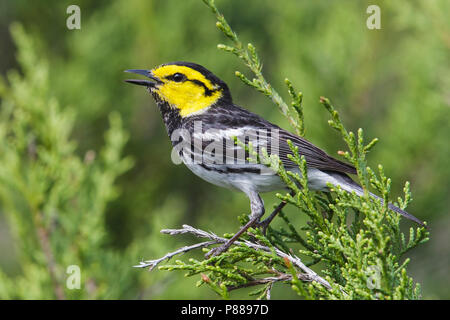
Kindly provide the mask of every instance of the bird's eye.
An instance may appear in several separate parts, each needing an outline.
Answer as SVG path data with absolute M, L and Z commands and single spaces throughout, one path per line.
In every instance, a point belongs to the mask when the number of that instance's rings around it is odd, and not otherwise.
M 171 78 L 173 79 L 170 79 L 176 82 L 181 82 L 185 80 L 186 80 L 186 76 L 184 74 L 180 73 L 177 73 L 173 74 Z

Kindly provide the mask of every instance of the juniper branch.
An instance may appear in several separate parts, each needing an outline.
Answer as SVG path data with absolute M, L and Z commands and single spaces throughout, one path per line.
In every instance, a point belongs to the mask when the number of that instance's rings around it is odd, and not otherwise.
M 251 81 L 242 73 L 236 70 L 235 75 L 246 84 L 254 88 L 268 97 L 276 104 L 295 130 L 298 135 L 304 136 L 305 130 L 302 103 L 302 92 L 296 92 L 291 82 L 285 78 L 285 82 L 292 100 L 291 109 L 281 96 L 270 84 L 263 75 L 262 70 L 263 66 L 256 50 L 253 44 L 248 43 L 246 49 L 236 33 L 232 29 L 224 17 L 216 7 L 214 0 L 202 0 L 212 11 L 215 15 L 217 20 L 216 25 L 223 33 L 226 37 L 232 41 L 233 46 L 229 46 L 224 44 L 219 44 L 217 47 L 222 50 L 232 53 L 242 60 L 247 67 L 253 72 L 254 77 Z
M 268 277 L 260 279 L 253 280 L 241 285 L 229 286 L 227 288 L 228 291 L 230 291 L 248 287 L 256 286 L 264 284 L 272 284 L 272 285 L 277 282 L 289 282 L 293 280 L 293 276 L 291 274 L 281 273 L 278 276 L 274 277 Z M 315 280 L 307 274 L 301 273 L 297 273 L 297 278 L 305 282 L 310 282 Z
M 181 229 L 165 229 L 161 230 L 161 233 L 172 235 L 185 234 L 187 233 L 192 234 L 200 238 L 206 238 L 211 240 L 209 241 L 200 243 L 190 246 L 183 247 L 171 253 L 166 254 L 165 256 L 159 259 L 142 262 L 134 267 L 142 267 L 140 268 L 149 267 L 151 271 L 157 264 L 174 256 L 183 253 L 203 247 L 208 247 L 215 244 L 228 242 L 227 238 L 220 237 L 213 233 L 204 231 L 185 224 L 184 224 Z M 287 254 L 276 248 L 270 248 L 266 246 L 246 240 L 235 241 L 235 246 L 242 246 L 251 248 L 257 250 L 261 250 L 267 252 L 274 252 L 279 257 L 287 260 L 300 269 L 306 274 L 307 279 L 318 282 L 327 288 L 331 288 L 330 284 L 324 279 L 319 276 L 312 270 L 303 263 L 299 257 Z M 214 257 L 209 259 L 209 260 L 214 259 Z

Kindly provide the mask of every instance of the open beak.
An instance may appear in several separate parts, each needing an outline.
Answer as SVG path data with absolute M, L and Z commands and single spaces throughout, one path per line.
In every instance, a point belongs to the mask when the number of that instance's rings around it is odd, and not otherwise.
M 133 84 L 145 86 L 149 88 L 154 88 L 156 84 L 161 82 L 159 79 L 153 76 L 150 70 L 135 69 L 131 69 L 129 70 L 125 70 L 125 72 L 138 74 L 143 75 L 152 80 L 148 80 L 128 79 L 124 81 Z

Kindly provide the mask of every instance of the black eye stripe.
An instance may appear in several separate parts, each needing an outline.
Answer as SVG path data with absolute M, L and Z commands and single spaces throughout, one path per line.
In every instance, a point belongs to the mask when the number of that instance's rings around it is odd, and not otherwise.
M 195 84 L 204 88 L 205 92 L 205 96 L 210 96 L 215 92 L 219 90 L 220 89 L 214 89 L 212 90 L 207 87 L 202 81 L 195 79 L 188 79 L 185 74 L 180 73 L 176 73 L 165 77 L 167 79 L 171 81 L 177 82 L 181 83 L 179 82 L 189 81 Z
M 210 96 L 215 92 L 219 89 L 211 90 L 201 81 L 196 79 L 190 80 L 192 79 L 187 79 L 187 81 L 193 82 L 195 84 L 204 88 L 205 92 L 205 96 Z

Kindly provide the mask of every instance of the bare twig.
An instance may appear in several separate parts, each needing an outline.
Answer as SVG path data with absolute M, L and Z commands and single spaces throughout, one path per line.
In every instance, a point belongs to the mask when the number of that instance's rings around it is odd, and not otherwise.
M 176 255 L 185 253 L 187 252 L 198 248 L 207 247 L 211 245 L 219 243 L 218 241 L 208 241 L 204 242 L 198 243 L 197 244 L 180 248 L 177 250 L 173 252 L 168 253 L 161 258 L 160 259 L 150 260 L 144 262 L 140 262 L 139 266 L 138 264 L 132 267 L 141 268 L 146 268 L 148 267 L 150 271 L 160 263 L 171 258 Z M 161 232 L 164 231 L 163 229 Z
M 164 229 L 160 232 L 171 235 L 184 234 L 189 233 L 201 238 L 206 238 L 211 240 L 209 241 L 203 242 L 190 246 L 186 246 L 167 254 L 159 259 L 142 262 L 134 267 L 140 267 L 142 268 L 149 267 L 151 271 L 157 264 L 178 254 L 180 254 L 199 248 L 208 247 L 215 244 L 224 243 L 228 241 L 226 238 L 220 237 L 213 233 L 200 230 L 188 225 L 183 225 L 181 229 Z M 324 279 L 319 276 L 304 264 L 299 257 L 288 254 L 276 248 L 272 248 L 246 240 L 235 241 L 234 245 L 239 246 L 246 246 L 258 250 L 262 250 L 268 252 L 275 252 L 276 255 L 282 258 L 288 259 L 292 264 L 304 272 L 299 279 L 307 281 L 315 281 L 321 284 L 330 290 L 331 288 L 330 284 Z

